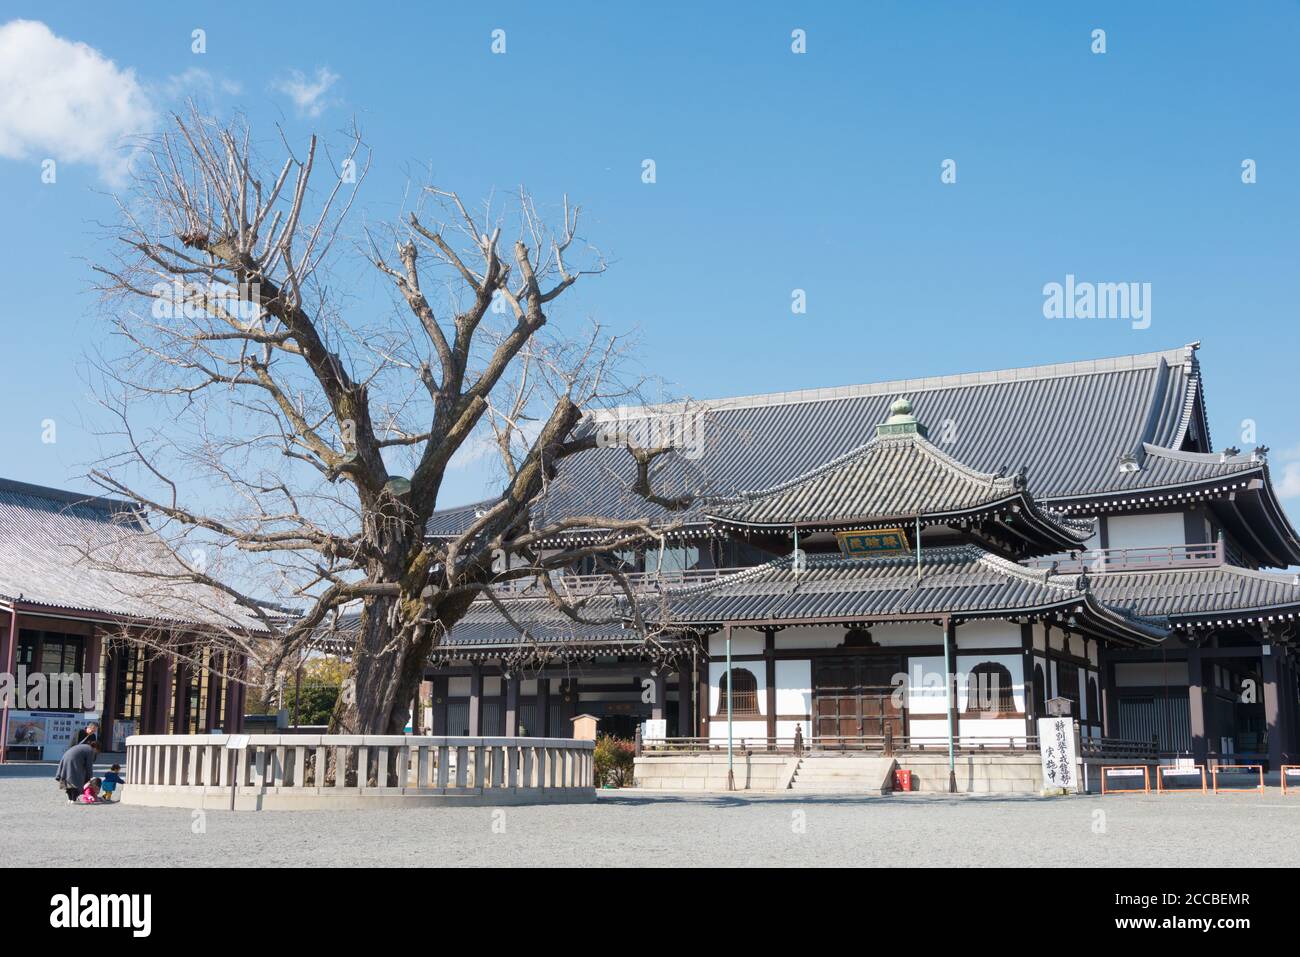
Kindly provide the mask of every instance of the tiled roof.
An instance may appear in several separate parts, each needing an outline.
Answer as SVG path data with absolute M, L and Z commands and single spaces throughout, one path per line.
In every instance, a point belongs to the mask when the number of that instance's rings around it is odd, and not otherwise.
M 1126 644 L 1151 644 L 1167 634 L 1163 625 L 1111 609 L 1078 586 L 1079 579 L 1026 568 L 970 545 L 926 549 L 919 583 L 912 557 L 852 560 L 833 555 L 809 555 L 798 577 L 793 574 L 790 556 L 703 583 L 645 594 L 640 610 L 645 621 L 666 631 L 713 630 L 725 622 L 885 619 L 906 620 L 917 617 L 952 615 L 962 618 L 993 618 L 1056 613 L 1081 615 L 1096 630 Z M 569 645 L 600 646 L 637 646 L 641 641 L 634 628 L 617 623 L 587 624 L 574 622 L 543 598 L 502 600 L 515 624 L 511 624 L 492 601 L 480 598 L 440 645 L 437 654 L 453 658 L 457 652 L 487 649 L 502 653 Z M 581 611 L 586 619 L 630 618 L 625 599 L 601 595 Z M 324 643 L 346 638 L 357 623 L 355 614 L 321 635 Z
M 899 521 L 919 515 L 932 518 L 984 512 L 999 507 L 1010 509 L 1013 503 L 1025 515 L 1030 514 L 1062 548 L 1084 541 L 1091 535 L 1093 527 L 1067 523 L 1039 511 L 1026 492 L 1023 475 L 1007 476 L 977 472 L 952 458 L 917 432 L 905 434 L 877 436 L 863 446 L 808 473 L 764 491 L 743 493 L 707 507 L 708 514 L 725 522 L 752 526 L 829 525 Z
M 744 572 L 677 592 L 670 597 L 674 615 L 680 621 L 731 622 L 830 618 L 953 615 L 966 618 L 1016 616 L 1063 608 L 1081 608 L 1095 616 L 1100 624 L 1152 640 L 1164 637 L 1164 629 L 1156 623 L 1141 621 L 1107 608 L 1076 585 L 1078 579 L 1030 569 L 970 545 L 925 550 L 920 579 L 914 558 L 901 557 L 855 560 L 832 556 L 808 556 L 806 567 L 796 579 L 788 556 Z
M 1120 456 L 1138 454 L 1145 444 L 1166 449 L 1180 448 L 1191 429 L 1208 441 L 1200 412 L 1199 373 L 1193 345 L 1180 349 L 1092 361 L 707 401 L 690 405 L 621 410 L 619 419 L 630 426 L 688 415 L 685 425 L 698 427 L 691 458 L 672 454 L 656 461 L 655 488 L 662 493 L 698 492 L 721 497 L 786 482 L 863 445 L 897 396 L 909 397 L 916 416 L 948 455 L 981 473 L 1027 469 L 1029 488 L 1040 502 L 1143 487 L 1165 479 L 1164 463 L 1152 471 L 1120 472 Z M 563 461 L 537 521 L 582 513 L 667 520 L 668 514 L 645 502 L 631 490 L 635 471 L 626 450 L 609 446 Z M 440 512 L 430 523 L 430 534 L 451 534 L 469 522 L 474 506 Z M 1214 463 L 1186 462 L 1187 474 L 1214 474 Z M 599 429 L 604 416 L 584 426 Z
M 1215 567 L 1172 569 L 1138 572 L 1107 572 L 1091 577 L 1092 589 L 1107 603 L 1143 616 L 1195 620 L 1267 616 L 1272 613 L 1294 613 L 1300 610 L 1300 577 L 1292 574 L 1269 573 L 1226 564 Z
M 0 479 L 0 596 L 29 605 L 74 611 L 93 612 L 128 619 L 258 628 L 256 620 L 224 593 L 199 584 L 161 581 L 132 572 L 181 570 L 172 551 L 128 503 Z

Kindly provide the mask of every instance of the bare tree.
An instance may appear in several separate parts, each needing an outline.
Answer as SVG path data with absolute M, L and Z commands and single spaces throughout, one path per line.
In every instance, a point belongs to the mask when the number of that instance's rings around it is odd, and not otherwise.
M 686 509 L 691 495 L 658 495 L 652 487 L 658 462 L 671 448 L 624 442 L 635 463 L 628 492 L 647 501 L 645 517 L 616 519 L 594 514 L 539 521 L 537 512 L 561 461 L 601 444 L 586 413 L 637 393 L 618 373 L 623 343 L 592 324 L 579 334 L 548 328 L 548 311 L 575 283 L 606 268 L 599 254 L 579 240 L 579 207 L 561 202 L 548 222 L 525 191 L 472 211 L 455 193 L 426 187 L 402 221 L 349 231 L 352 209 L 371 159 L 354 130 L 335 158 L 313 137 L 299 156 L 281 139 L 285 160 L 264 176 L 246 124 L 223 123 L 192 111 L 151 141 L 133 193 L 120 200 L 117 259 L 98 267 L 121 348 L 100 361 L 102 404 L 116 416 L 112 451 L 90 473 L 102 488 L 140 504 L 177 554 L 176 564 L 156 574 L 219 589 L 248 615 L 245 625 L 222 622 L 208 640 L 257 655 L 264 675 L 295 663 L 317 635 L 347 609 L 361 610 L 351 649 L 352 671 L 334 719 L 335 730 L 351 733 L 400 733 L 430 651 L 484 594 L 511 620 L 492 588 L 515 579 L 534 578 L 556 606 L 575 619 L 612 604 L 565 596 L 548 576 L 583 558 L 659 540 L 672 528 L 649 518 Z M 425 533 L 453 455 L 483 448 L 500 458 L 501 492 L 450 537 L 432 539 Z M 650 637 L 662 623 L 647 623 L 632 604 L 632 623 Z M 368 300 L 359 292 L 369 278 L 391 291 Z M 565 536 L 576 529 L 600 529 L 578 546 Z M 267 602 L 297 611 L 285 617 Z

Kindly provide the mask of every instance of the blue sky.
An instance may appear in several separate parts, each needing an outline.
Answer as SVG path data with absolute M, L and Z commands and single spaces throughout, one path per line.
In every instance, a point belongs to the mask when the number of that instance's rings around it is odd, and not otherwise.
M 376 156 L 360 210 L 370 220 L 393 215 L 410 182 L 431 180 L 473 198 L 523 183 L 542 201 L 567 193 L 587 209 L 586 234 L 613 264 L 565 307 L 567 317 L 597 316 L 610 329 L 639 330 L 639 365 L 696 397 L 825 386 L 1150 351 L 1202 339 L 1212 430 L 1218 445 L 1240 444 L 1240 421 L 1253 418 L 1293 512 L 1300 506 L 1300 413 L 1295 402 L 1300 203 L 1300 8 L 1295 4 L 816 3 L 488 4 L 230 3 L 200 12 L 191 4 L 6 3 L 0 21 L 41 20 L 59 39 L 86 44 L 135 80 L 126 118 L 158 115 L 196 93 L 222 111 L 242 110 L 265 136 L 280 121 L 291 138 L 337 130 L 354 116 Z M 105 224 L 113 219 L 111 162 L 78 152 L 78 139 L 97 135 L 94 119 L 54 130 L 0 95 L 0 403 L 4 477 L 74 488 L 97 451 L 83 358 L 104 335 L 88 265 L 106 253 Z M 1151 327 L 1116 320 L 1046 320 L 1042 287 L 1069 274 L 1095 282 L 1150 282 Z M 450 477 L 443 504 L 482 497 L 484 476 L 469 468 Z M 316 99 L 291 97 L 295 77 L 300 88 L 327 81 Z M 56 183 L 41 182 L 41 159 L 59 160 Z M 806 290 L 807 314 L 791 314 L 791 290 Z M 492 30 L 506 30 L 506 54 L 490 52 Z M 1242 160 L 1256 161 L 1258 182 L 1241 183 Z M 939 181 L 944 159 L 956 160 L 957 183 Z M 806 30 L 807 53 L 791 52 L 793 29 Z M 193 29 L 206 30 L 206 53 L 191 52 Z M 1092 30 L 1106 30 L 1106 53 L 1092 53 Z M 656 161 L 657 183 L 641 182 L 645 158 Z M 6 78 L 10 84 L 50 69 L 39 64 Z M 45 419 L 57 423 L 57 442 L 42 442 Z

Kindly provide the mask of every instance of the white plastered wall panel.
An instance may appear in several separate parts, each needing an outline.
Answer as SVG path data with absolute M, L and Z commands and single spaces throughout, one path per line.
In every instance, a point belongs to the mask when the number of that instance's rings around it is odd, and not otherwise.
M 947 715 L 948 703 L 945 676 L 945 665 L 943 656 L 909 656 L 906 663 L 907 673 L 906 705 L 909 716 L 909 726 L 914 728 L 918 715 Z
M 847 629 L 843 627 L 815 627 L 799 626 L 778 631 L 775 636 L 776 648 L 780 650 L 798 650 L 832 648 L 842 644 Z
M 1107 516 L 1107 542 L 1109 548 L 1143 548 L 1186 544 L 1186 531 L 1183 511 Z
M 903 622 L 870 626 L 869 630 L 873 640 L 882 647 L 893 647 L 923 645 L 935 645 L 942 647 L 944 633 L 942 627 L 929 622 Z
M 747 628 L 732 628 L 732 656 L 762 654 L 765 650 L 766 635 L 763 631 Z M 725 633 L 720 631 L 710 636 L 709 641 L 709 653 L 711 658 L 725 658 L 726 652 L 726 640 Z
M 811 660 L 779 660 L 775 661 L 776 685 L 776 714 L 781 715 L 806 715 L 812 712 Z
M 1012 744 L 1021 745 L 1025 744 L 1026 724 L 1023 718 L 990 719 L 976 718 L 961 718 L 959 722 L 958 732 L 961 743 L 968 745 L 977 745 L 982 743 L 988 746 L 999 744 Z
M 1022 643 L 1020 625 L 1003 620 L 978 620 L 959 625 L 956 629 L 956 642 L 959 651 L 984 648 L 1007 648 L 1020 647 Z

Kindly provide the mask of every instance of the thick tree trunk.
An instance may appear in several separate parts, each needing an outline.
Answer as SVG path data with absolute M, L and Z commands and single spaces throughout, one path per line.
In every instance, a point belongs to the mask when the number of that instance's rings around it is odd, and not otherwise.
M 414 641 L 411 626 L 399 618 L 400 601 L 395 598 L 378 598 L 369 602 L 362 614 L 352 653 L 352 670 L 345 684 L 333 717 L 331 732 L 343 734 L 402 734 L 423 670 L 423 661 L 428 652 L 427 642 Z

